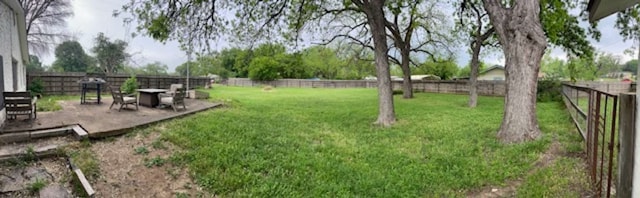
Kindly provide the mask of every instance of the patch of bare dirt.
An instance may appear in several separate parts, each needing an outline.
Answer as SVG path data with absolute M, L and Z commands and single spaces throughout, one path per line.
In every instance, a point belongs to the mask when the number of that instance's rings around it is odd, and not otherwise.
M 507 181 L 505 186 L 488 186 L 475 190 L 470 191 L 467 195 L 467 197 L 482 198 L 516 197 L 514 196 L 518 188 L 522 183 L 522 179 L 513 180 Z M 563 148 L 561 144 L 557 141 L 553 141 L 547 150 L 539 156 L 538 160 L 534 164 L 534 168 L 528 172 L 529 175 L 533 174 L 539 170 L 554 164 L 557 158 L 565 153 Z
M 178 167 L 171 164 L 168 159 L 173 152 L 177 151 L 176 147 L 167 142 L 162 141 L 163 148 L 159 148 L 157 142 L 153 144 L 154 141 L 159 141 L 160 133 L 152 133 L 145 135 L 139 133 L 133 137 L 122 136 L 111 139 L 94 142 L 91 147 L 91 151 L 93 151 L 99 162 L 100 174 L 98 181 L 91 182 L 96 192 L 96 197 L 175 197 L 179 195 L 211 197 L 206 192 L 193 182 L 185 167 Z M 153 159 L 163 159 L 153 162 L 149 162 Z M 145 149 L 149 152 L 140 152 Z

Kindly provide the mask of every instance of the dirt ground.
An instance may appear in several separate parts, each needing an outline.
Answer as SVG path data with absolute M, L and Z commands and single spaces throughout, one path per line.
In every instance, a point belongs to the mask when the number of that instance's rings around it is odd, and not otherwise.
M 92 143 L 91 150 L 95 155 L 99 162 L 100 175 L 97 181 L 91 181 L 96 193 L 95 197 L 212 197 L 191 180 L 186 168 L 173 165 L 170 161 L 169 158 L 173 152 L 178 151 L 176 147 L 159 139 L 160 133 L 136 133 L 98 141 Z
M 70 194 L 72 193 L 71 174 L 69 169 L 67 166 L 66 158 L 62 157 L 54 157 L 52 158 L 48 158 L 32 161 L 25 164 L 18 165 L 6 163 L 0 166 L 0 176 L 4 177 L 3 179 L 9 179 L 16 180 L 7 185 L 15 185 L 16 188 L 26 188 L 22 190 L 5 193 L 0 193 L 0 198 L 9 197 L 38 197 L 38 192 L 31 192 L 27 190 L 28 186 L 34 182 L 35 178 L 44 182 L 47 186 L 56 185 L 60 186 Z M 16 177 L 15 173 L 25 175 L 29 172 L 34 172 L 35 169 L 35 177 L 29 178 Z M 14 188 L 14 187 L 1 186 L 4 188 Z

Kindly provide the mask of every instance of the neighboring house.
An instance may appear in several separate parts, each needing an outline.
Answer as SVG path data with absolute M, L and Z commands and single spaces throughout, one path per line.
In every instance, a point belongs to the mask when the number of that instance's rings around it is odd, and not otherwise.
M 628 72 L 624 71 L 625 72 L 611 72 L 605 75 L 604 76 L 604 77 L 609 78 L 616 78 L 621 79 L 628 78 L 632 78 L 633 74 L 632 72 Z
M 477 80 L 505 80 L 505 70 L 503 66 L 497 65 L 495 65 L 481 72 L 480 73 L 478 76 Z
M 0 65 L 2 69 L 0 71 L 0 81 L 4 83 L 0 87 L 0 126 L 4 124 L 6 117 L 2 92 L 19 91 L 26 91 L 27 87 L 26 82 L 26 69 L 25 65 L 28 61 L 28 54 L 25 15 L 20 3 L 16 0 L 0 0 Z
M 411 80 L 440 80 L 442 79 L 438 76 L 434 75 L 427 74 L 429 75 L 411 75 Z

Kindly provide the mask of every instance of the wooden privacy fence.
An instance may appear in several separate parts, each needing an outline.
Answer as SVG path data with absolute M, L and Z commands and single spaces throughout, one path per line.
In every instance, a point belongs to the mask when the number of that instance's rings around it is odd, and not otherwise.
M 288 87 L 311 88 L 376 88 L 378 83 L 374 80 L 318 80 L 296 79 L 283 79 L 271 81 L 254 81 L 247 78 L 231 78 L 226 81 L 227 86 L 241 86 L 246 87 L 259 86 Z M 467 94 L 469 88 L 467 80 L 412 80 L 414 91 L 442 93 L 452 93 Z M 504 96 L 506 88 L 504 81 L 478 81 L 478 93 L 481 95 L 500 96 Z M 402 81 L 392 81 L 394 90 L 402 90 Z
M 40 79 L 43 83 L 44 89 L 43 94 L 47 95 L 66 94 L 79 94 L 81 91 L 81 86 L 77 81 L 85 77 L 86 73 L 80 72 L 67 72 L 61 73 L 53 72 L 33 73 L 31 72 L 27 74 L 27 83 L 30 84 L 36 79 Z M 140 75 L 136 76 L 139 88 L 162 88 L 167 89 L 171 84 L 180 83 L 186 85 L 186 77 L 182 76 L 161 76 Z M 107 85 L 120 86 L 131 76 L 125 74 L 111 74 L 106 76 Z M 206 77 L 190 77 L 189 82 L 190 88 L 203 87 L 208 83 L 210 79 Z M 107 92 L 109 89 L 103 89 L 103 92 Z
M 587 87 L 601 91 L 614 94 L 625 93 L 630 91 L 634 91 L 632 89 L 632 84 L 628 82 L 610 82 L 588 81 L 584 81 L 582 82 L 577 82 L 576 85 L 581 86 Z

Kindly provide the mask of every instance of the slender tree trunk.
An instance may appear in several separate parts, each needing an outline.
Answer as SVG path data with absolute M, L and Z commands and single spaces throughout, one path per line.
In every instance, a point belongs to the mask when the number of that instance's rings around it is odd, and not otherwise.
M 505 55 L 506 65 L 505 63 L 507 88 L 506 90 L 504 116 L 502 124 L 497 134 L 498 138 L 505 143 L 516 143 L 535 139 L 539 137 L 541 133 L 538 124 L 536 114 L 536 104 L 537 76 L 540 66 L 540 62 L 547 44 L 546 37 L 543 30 L 539 16 L 540 9 L 539 0 L 516 0 L 511 8 L 506 8 L 502 6 L 501 0 L 484 0 L 484 4 L 485 8 L 489 13 L 491 21 L 495 28 Z
M 472 46 L 472 57 L 470 65 L 470 75 L 469 84 L 470 82 L 469 91 L 469 101 L 468 103 L 469 107 L 474 108 L 477 106 L 477 100 L 478 96 L 477 89 L 478 86 L 477 79 L 479 71 L 479 55 L 481 48 L 482 44 L 478 42 L 477 38 L 476 41 Z
M 411 71 L 409 57 L 410 59 L 408 50 L 405 52 L 401 52 L 402 61 L 401 63 L 401 67 L 403 74 L 403 98 L 408 99 L 413 98 L 413 89 L 411 79 Z
M 396 122 L 394 107 L 394 102 L 393 98 L 388 59 L 387 54 L 388 49 L 384 21 L 385 23 L 383 8 L 384 4 L 384 0 L 373 0 L 375 1 L 364 2 L 364 10 L 368 20 L 368 25 L 370 26 L 374 45 L 376 67 L 377 73 L 379 108 L 378 120 L 374 123 L 384 126 L 389 126 Z

